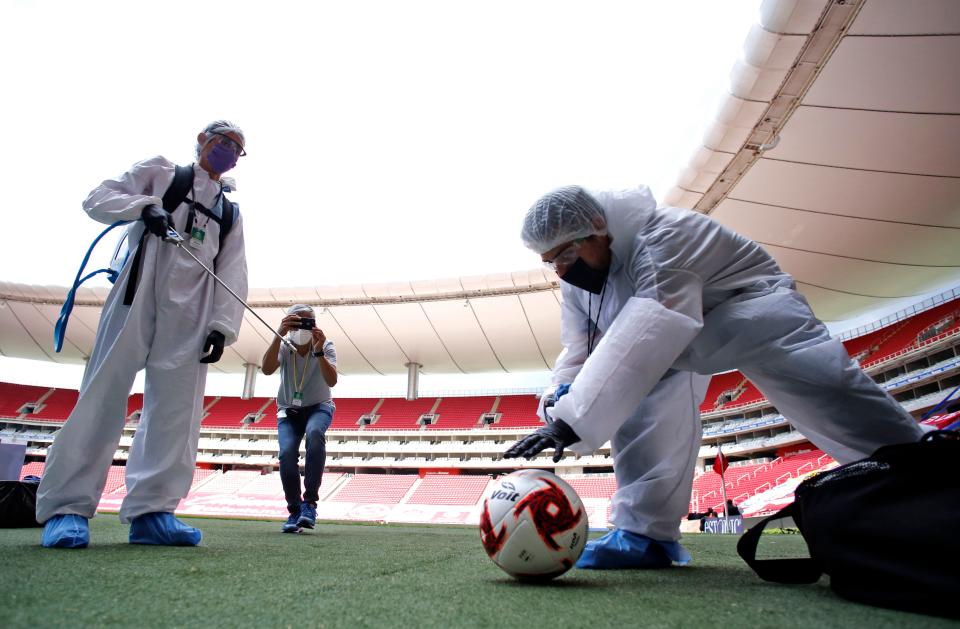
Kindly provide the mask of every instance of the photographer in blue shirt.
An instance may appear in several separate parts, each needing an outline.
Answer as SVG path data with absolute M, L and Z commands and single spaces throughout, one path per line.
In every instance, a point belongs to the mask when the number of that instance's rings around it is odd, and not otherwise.
M 316 525 L 318 493 L 325 464 L 325 433 L 331 424 L 335 407 L 330 389 L 337 384 L 336 353 L 334 345 L 316 325 L 314 311 L 310 306 L 299 304 L 289 308 L 278 331 L 281 336 L 287 335 L 297 349 L 295 353 L 280 346 L 280 338 L 275 338 L 263 356 L 261 371 L 268 376 L 281 369 L 281 382 L 277 398 L 280 473 L 289 515 L 282 528 L 284 533 L 299 533 L 303 527 L 313 529 Z M 302 495 L 299 468 L 299 447 L 305 436 L 306 440 L 305 470 Z

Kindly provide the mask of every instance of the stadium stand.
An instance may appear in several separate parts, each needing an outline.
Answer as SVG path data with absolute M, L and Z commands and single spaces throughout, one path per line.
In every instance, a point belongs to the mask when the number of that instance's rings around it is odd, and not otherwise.
M 0 417 L 7 417 L 14 418 L 19 416 L 24 405 L 38 402 L 49 390 L 48 388 L 35 386 L 5 383 L 0 383 Z
M 336 473 L 326 472 L 322 475 L 319 495 L 321 500 L 325 500 L 337 489 L 340 479 L 345 476 L 343 473 Z
M 417 422 L 423 414 L 428 413 L 433 409 L 437 402 L 437 398 L 421 398 L 409 401 L 404 398 L 384 398 L 375 413 L 376 421 L 365 428 L 369 430 L 418 430 L 422 426 Z
M 45 464 L 44 462 L 31 462 L 25 464 L 21 470 L 20 479 L 22 479 L 27 476 L 33 476 L 42 477 Z
M 237 489 L 236 495 L 242 497 L 254 497 L 258 498 L 267 497 L 283 497 L 283 490 L 279 473 L 276 472 L 257 476 Z
M 713 376 L 710 382 L 704 401 L 701 406 L 701 413 L 707 413 L 715 411 L 724 405 L 736 399 L 735 396 L 738 392 L 739 385 L 743 382 L 744 376 L 737 371 L 733 371 Z
M 367 508 L 379 518 L 396 517 L 407 504 L 410 512 L 431 514 L 446 507 L 475 508 L 490 478 L 511 468 L 499 456 L 509 441 L 542 424 L 536 416 L 537 395 L 420 398 L 412 403 L 400 398 L 339 398 L 328 446 L 327 467 L 320 496 L 350 519 L 363 518 Z M 703 468 L 695 475 L 690 511 L 721 507 L 723 499 L 719 477 L 709 468 L 719 443 L 735 461 L 725 474 L 727 497 L 739 504 L 749 500 L 745 515 L 757 515 L 779 508 L 791 500 L 793 488 L 809 473 L 835 464 L 828 456 L 812 447 L 739 371 L 714 376 L 703 406 L 704 438 L 699 455 Z M 201 464 L 225 469 L 197 469 L 190 496 L 197 496 L 186 512 L 202 515 L 205 503 L 220 505 L 215 515 L 242 515 L 246 505 L 261 505 L 249 512 L 255 517 L 273 517 L 283 505 L 278 473 L 261 473 L 276 468 L 276 400 L 271 398 L 241 399 L 209 396 L 203 400 L 209 414 L 203 419 L 199 459 Z M 869 356 L 864 365 L 873 365 L 870 374 L 917 418 L 945 399 L 960 383 L 960 301 L 954 301 L 845 342 L 851 355 Z M 0 439 L 28 442 L 28 457 L 43 457 L 60 423 L 68 416 L 77 396 L 77 391 L 0 383 Z M 580 459 L 568 454 L 558 469 L 589 505 L 595 514 L 607 511 L 616 486 L 608 451 Z M 110 470 L 101 507 L 115 512 L 124 493 L 122 460 L 129 449 L 135 425 L 126 426 L 114 466 Z M 928 424 L 938 426 L 954 424 L 960 416 L 960 396 L 953 397 Z M 24 465 L 23 474 L 42 475 L 44 463 L 38 460 Z M 141 393 L 128 398 L 128 416 L 143 406 Z M 357 426 L 359 417 L 373 413 L 380 416 L 374 426 Z M 437 468 L 468 468 L 476 474 L 436 474 Z M 432 411 L 436 423 L 422 427 L 417 420 Z M 490 426 L 478 420 L 485 413 L 495 414 L 497 421 Z M 37 413 L 21 414 L 24 404 L 39 405 Z M 243 425 L 243 417 L 260 413 L 259 421 Z M 404 470 L 398 474 L 373 473 L 382 470 Z M 549 456 L 542 463 L 550 468 Z
M 114 465 L 109 468 L 106 482 L 102 494 L 109 494 L 121 490 L 125 493 L 125 466 Z
M 237 487 L 236 491 L 231 493 L 239 498 L 248 498 L 261 500 L 276 499 L 284 499 L 284 494 L 279 472 L 275 472 L 252 477 L 250 481 Z M 320 496 L 323 500 L 325 493 L 335 487 L 336 483 L 343 475 L 339 473 L 323 473 L 321 480 Z
M 272 399 L 257 421 L 246 425 L 246 427 L 258 430 L 276 430 L 278 421 L 277 415 L 278 409 L 276 399 Z
M 441 398 L 435 412 L 438 416 L 438 420 L 425 428 L 429 430 L 474 429 L 481 427 L 480 422 L 481 415 L 491 412 L 496 401 L 496 396 L 480 396 L 478 397 L 451 397 Z
M 575 478 L 569 477 L 563 477 L 566 482 L 572 487 L 581 498 L 611 498 L 617 489 L 617 485 L 615 477 L 611 476 L 598 476 L 595 478 L 579 477 Z
M 887 328 L 888 332 L 881 341 L 877 350 L 860 362 L 865 366 L 882 362 L 896 354 L 915 346 L 920 342 L 920 337 L 924 332 L 942 322 L 948 322 L 941 333 L 946 333 L 959 326 L 958 313 L 958 305 L 954 302 L 948 302 L 937 307 L 921 313 Z
M 207 412 L 201 423 L 202 427 L 239 428 L 243 427 L 242 420 L 249 415 L 258 413 L 267 406 L 270 400 L 269 398 L 251 398 L 246 400 L 236 397 L 220 397 L 213 403 L 205 407 Z M 208 399 L 205 398 L 205 405 Z
M 41 421 L 53 421 L 62 422 L 66 420 L 76 403 L 79 394 L 77 390 L 67 389 L 54 389 L 52 394 L 45 398 L 39 411 L 29 415 L 29 419 Z
M 727 498 L 738 504 L 746 499 L 787 481 L 820 469 L 833 463 L 833 459 L 819 450 L 812 450 L 807 452 L 795 454 L 780 458 L 768 463 L 731 466 L 725 471 Z M 708 507 L 722 510 L 723 500 L 720 475 L 709 469 L 695 476 L 691 504 L 691 511 L 704 511 Z
M 744 387 L 742 392 L 736 401 L 740 405 L 744 405 L 756 403 L 764 400 L 764 396 L 756 386 L 750 381 L 745 379 L 743 382 Z
M 530 395 L 500 395 L 496 411 L 501 414 L 499 420 L 490 427 L 497 428 L 519 428 L 536 427 L 543 425 L 537 414 L 537 408 L 539 401 L 538 396 Z
M 210 469 L 196 468 L 194 471 L 193 478 L 191 484 L 191 489 L 194 489 L 203 483 L 212 476 L 218 473 L 218 471 Z
M 371 413 L 379 401 L 379 399 L 366 398 L 334 398 L 336 408 L 331 426 L 331 430 L 357 430 L 360 417 Z
M 118 511 L 127 491 L 124 480 L 124 466 L 112 466 L 108 475 L 108 479 L 98 507 L 98 511 L 114 512 Z M 207 479 L 220 473 L 214 470 L 195 468 L 190 491 L 192 492 Z
M 381 504 L 398 504 L 417 480 L 418 476 L 412 475 L 357 474 L 335 493 L 330 500 L 337 502 L 370 503 Z
M 208 494 L 234 494 L 256 479 L 261 475 L 259 471 L 241 470 L 233 470 L 214 476 L 202 485 L 197 488 L 197 493 Z
M 482 495 L 490 480 L 489 476 L 446 475 L 442 474 L 427 474 L 405 502 L 407 504 L 444 505 L 474 505 L 481 499 Z
M 127 406 L 127 413 L 126 417 L 129 419 L 134 412 L 142 411 L 143 405 L 143 393 L 136 393 L 129 396 Z
M 850 356 L 862 363 L 874 352 L 879 348 L 885 330 L 890 328 L 885 328 L 868 333 L 865 335 L 844 341 L 844 345 Z

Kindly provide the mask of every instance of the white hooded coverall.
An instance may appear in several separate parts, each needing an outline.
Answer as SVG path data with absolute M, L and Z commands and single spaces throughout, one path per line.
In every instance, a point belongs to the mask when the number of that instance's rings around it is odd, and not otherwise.
M 93 518 L 126 420 L 127 399 L 138 370 L 146 369 L 143 410 L 126 466 L 126 495 L 119 514 L 123 523 L 150 512 L 172 512 L 190 489 L 195 463 L 207 365 L 199 362 L 204 342 L 211 330 L 223 333 L 226 347 L 237 339 L 244 308 L 186 253 L 148 233 L 142 242 L 145 248 L 134 300 L 130 306 L 122 304 L 137 245 L 145 227 L 141 220 L 128 227 L 130 255 L 104 305 L 91 356 L 86 367 L 76 405 L 51 446 L 37 497 L 37 520 L 42 523 L 56 514 L 74 514 Z M 162 206 L 162 197 L 172 181 L 175 165 L 161 156 L 139 162 L 117 179 L 107 180 L 91 192 L 82 206 L 92 219 L 108 224 L 122 220 L 138 220 L 145 205 Z M 220 250 L 218 224 L 197 211 L 199 223 L 207 231 L 201 248 L 190 249 L 244 300 L 248 292 L 242 217 L 237 216 Z M 195 163 L 193 191 L 186 196 L 209 208 L 215 204 L 221 186 Z M 190 235 L 186 223 L 190 204 L 184 201 L 171 215 L 179 233 Z
M 618 488 L 613 500 L 612 522 L 619 528 L 663 541 L 679 540 L 679 522 L 686 513 L 701 434 L 699 411 L 711 374 L 738 368 L 804 435 L 841 463 L 863 458 L 882 445 L 918 440 L 923 431 L 901 407 L 856 366 L 840 342 L 832 338 L 796 289 L 793 281 L 760 246 L 701 214 L 677 208 L 658 208 L 646 186 L 634 190 L 592 194 L 604 209 L 613 257 L 598 317 L 599 297 L 562 281 L 561 341 L 564 347 L 554 366 L 554 384 L 571 383 L 570 391 L 556 403 L 552 415 L 567 422 L 582 440 L 570 448 L 580 454 L 590 453 L 610 439 Z M 594 320 L 600 330 L 591 355 L 587 358 L 588 320 Z

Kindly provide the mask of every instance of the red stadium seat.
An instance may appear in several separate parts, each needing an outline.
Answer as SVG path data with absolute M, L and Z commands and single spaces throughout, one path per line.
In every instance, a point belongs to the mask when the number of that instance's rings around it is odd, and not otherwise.
M 420 484 L 406 501 L 406 504 L 445 505 L 475 505 L 482 497 L 484 491 L 490 480 L 490 476 L 447 475 L 441 474 L 427 474 L 422 480 Z
M 497 428 L 535 428 L 544 424 L 537 415 L 537 409 L 539 402 L 539 396 L 530 394 L 526 395 L 508 395 L 500 396 L 497 412 L 501 414 L 499 421 L 490 427 Z
M 398 504 L 418 479 L 417 475 L 357 474 L 338 490 L 330 500 L 337 502 L 369 503 L 378 504 Z
M 449 397 L 441 398 L 440 403 L 435 412 L 438 416 L 437 422 L 427 426 L 427 430 L 448 430 L 452 429 L 465 430 L 481 428 L 480 419 L 483 414 L 491 412 L 497 396 L 480 396 L 478 397 Z
M 44 400 L 42 404 L 42 408 L 37 412 L 26 416 L 32 420 L 62 422 L 67 419 L 76 403 L 79 394 L 77 390 L 69 389 L 55 389 L 53 393 Z
M 36 403 L 45 394 L 51 389 L 44 387 L 5 383 L 0 383 L 0 417 L 17 418 L 20 414 L 20 410 L 25 404 Z

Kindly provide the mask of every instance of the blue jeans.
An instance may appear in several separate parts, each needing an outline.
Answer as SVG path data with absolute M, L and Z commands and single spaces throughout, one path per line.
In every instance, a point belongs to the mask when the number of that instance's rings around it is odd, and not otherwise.
M 278 430 L 280 475 L 289 513 L 299 513 L 301 501 L 316 503 L 319 499 L 318 493 L 325 464 L 325 433 L 331 424 L 334 407 L 329 403 L 322 403 L 300 408 L 287 408 L 285 418 L 278 419 Z M 299 467 L 299 445 L 306 436 L 306 455 L 303 493 L 301 498 L 301 489 Z

